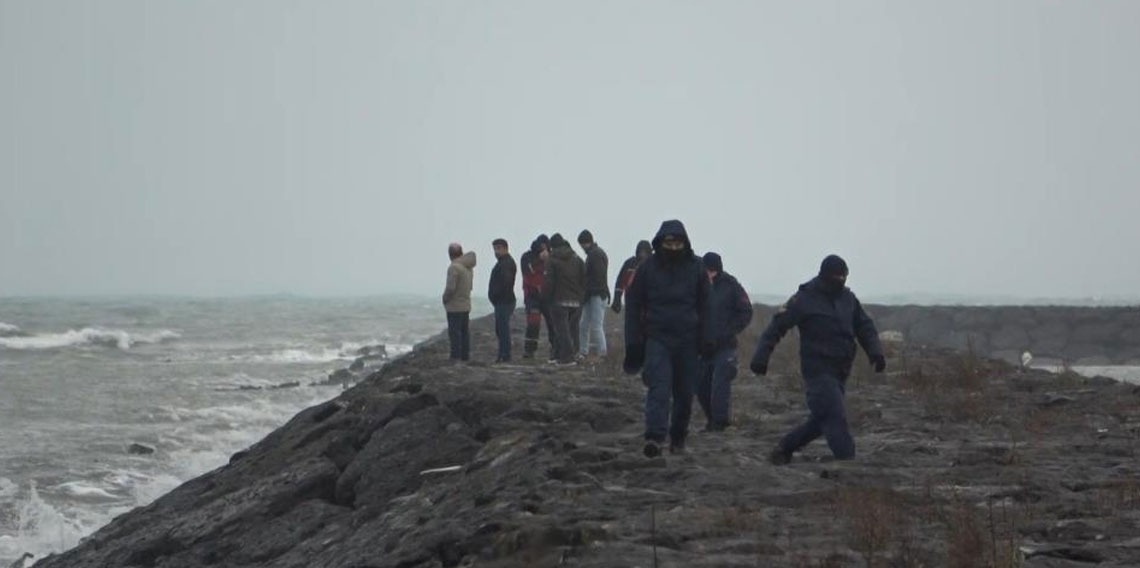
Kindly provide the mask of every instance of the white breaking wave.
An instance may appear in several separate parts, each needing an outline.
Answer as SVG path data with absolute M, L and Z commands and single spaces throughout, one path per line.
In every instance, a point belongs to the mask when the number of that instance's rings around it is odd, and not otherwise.
M 278 350 L 268 354 L 245 356 L 241 356 L 240 359 L 260 363 L 329 363 L 339 361 L 349 361 L 359 357 L 358 352 L 362 347 L 384 344 L 374 340 L 366 342 L 343 342 L 339 347 L 307 348 L 292 348 Z M 390 353 L 394 346 L 387 346 Z
M 87 345 L 101 345 L 126 350 L 137 344 L 151 344 L 181 337 L 178 332 L 170 330 L 162 330 L 155 332 L 141 332 L 129 333 L 124 330 L 96 328 L 84 328 L 79 330 L 69 330 L 63 333 L 37 335 L 25 337 L 0 337 L 0 347 L 24 350 L 51 349 Z
M 20 329 L 18 326 L 10 324 L 4 322 L 0 322 L 0 333 L 5 335 L 19 333 Z

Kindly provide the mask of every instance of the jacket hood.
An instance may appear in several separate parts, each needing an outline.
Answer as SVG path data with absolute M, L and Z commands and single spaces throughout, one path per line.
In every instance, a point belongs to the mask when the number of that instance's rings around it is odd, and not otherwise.
M 457 262 L 469 269 L 473 269 L 476 265 L 476 255 L 475 251 L 468 251 L 453 262 Z
M 637 256 L 644 251 L 644 252 L 648 253 L 652 253 L 653 245 L 649 241 L 645 240 L 640 240 L 636 246 L 634 256 Z
M 656 250 L 660 248 L 660 244 L 664 237 L 670 235 L 678 236 L 682 238 L 685 244 L 685 250 L 691 253 L 692 247 L 686 230 L 682 222 L 678 220 L 669 220 L 663 222 L 652 242 L 653 249 Z

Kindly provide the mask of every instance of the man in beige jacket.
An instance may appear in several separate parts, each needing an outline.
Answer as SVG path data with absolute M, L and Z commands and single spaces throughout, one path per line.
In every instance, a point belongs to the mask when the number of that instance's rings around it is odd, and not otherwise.
M 443 303 L 447 314 L 448 332 L 451 360 L 469 361 L 470 349 L 469 315 L 471 310 L 471 294 L 473 282 L 473 270 L 476 264 L 476 256 L 474 251 L 469 251 L 465 255 L 460 243 L 449 244 L 448 252 L 451 262 L 447 271 L 446 286 L 442 296 Z

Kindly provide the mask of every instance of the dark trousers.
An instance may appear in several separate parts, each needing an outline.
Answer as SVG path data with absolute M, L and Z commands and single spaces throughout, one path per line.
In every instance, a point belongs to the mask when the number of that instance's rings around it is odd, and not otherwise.
M 735 348 L 728 347 L 717 351 L 712 358 L 702 360 L 700 376 L 696 388 L 696 397 L 701 406 L 710 427 L 723 427 L 729 425 L 731 421 L 731 384 L 737 373 L 737 361 Z
M 646 342 L 645 363 L 643 377 L 648 387 L 645 406 L 645 439 L 664 443 L 667 431 L 673 443 L 683 443 L 687 435 L 691 412 L 694 385 L 699 371 L 699 356 L 695 341 L 684 341 L 672 346 L 651 338 Z
M 537 351 L 539 334 L 544 320 L 546 325 L 548 341 L 553 355 L 555 345 L 554 338 L 553 322 L 549 310 L 538 301 L 528 301 L 526 305 L 527 323 L 524 344 L 524 353 L 530 357 Z
M 470 342 L 469 319 L 469 312 L 447 312 L 448 334 L 450 346 L 450 359 L 457 360 L 467 361 L 470 357 Z
M 580 306 L 573 306 L 553 305 L 550 309 L 554 332 L 555 342 L 555 357 L 559 362 L 567 363 L 572 361 L 579 348 L 579 327 L 581 312 Z
M 511 348 L 510 323 L 516 306 L 514 302 L 507 304 L 494 304 L 495 328 L 496 336 L 498 340 L 498 355 L 497 359 L 500 361 L 509 361 L 511 357 Z
M 855 444 L 848 427 L 844 401 L 845 395 L 845 385 L 849 371 L 849 364 L 830 362 L 805 361 L 802 366 L 804 377 L 806 399 L 810 415 L 806 422 L 787 434 L 780 443 L 781 448 L 788 453 L 797 451 L 823 434 L 834 456 L 838 459 L 851 459 L 855 457 Z

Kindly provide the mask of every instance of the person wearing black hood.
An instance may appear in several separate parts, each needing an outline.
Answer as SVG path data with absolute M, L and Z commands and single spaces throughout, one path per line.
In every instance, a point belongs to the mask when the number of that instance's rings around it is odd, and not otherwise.
M 643 379 L 648 387 L 645 405 L 645 444 L 642 450 L 647 457 L 657 457 L 668 433 L 671 453 L 683 453 L 691 414 L 693 389 L 699 370 L 699 347 L 701 343 L 702 322 L 709 289 L 709 282 L 700 259 L 695 255 L 683 224 L 678 219 L 663 222 L 652 243 L 654 252 L 638 269 L 626 294 L 624 372 L 635 375 L 644 367 Z
M 734 276 L 724 271 L 721 257 L 716 252 L 708 252 L 702 259 L 710 284 L 701 354 L 702 367 L 696 390 L 696 395 L 707 419 L 706 432 L 722 432 L 731 424 L 731 383 L 737 373 L 736 336 L 750 324 L 753 314 L 752 304 L 746 292 Z
M 544 319 L 546 325 L 551 356 L 554 352 L 554 332 L 549 310 L 543 299 L 544 276 L 549 238 L 544 234 L 540 234 L 531 244 L 530 249 L 522 254 L 519 260 L 527 322 L 524 343 L 524 359 L 532 359 L 538 347 L 538 338 Z
M 886 364 L 876 327 L 846 283 L 849 272 L 846 262 L 838 256 L 830 255 L 822 261 L 818 276 L 803 285 L 775 314 L 759 341 L 750 365 L 751 370 L 758 375 L 766 374 L 771 353 L 784 335 L 793 327 L 799 328 L 801 368 L 810 415 L 806 422 L 785 436 L 769 454 L 769 460 L 776 465 L 789 464 L 792 454 L 823 434 L 835 458 L 845 460 L 855 458 L 855 444 L 848 427 L 844 402 L 846 381 L 856 354 L 856 340 L 863 348 L 877 373 L 884 372 Z
M 620 314 L 622 310 L 622 296 L 631 284 L 637 269 L 653 252 L 652 246 L 650 242 L 646 240 L 638 241 L 634 256 L 625 260 L 618 273 L 614 286 L 613 300 L 611 304 L 611 308 L 615 314 Z
M 508 242 L 504 239 L 500 238 L 494 240 L 492 244 L 497 261 L 491 272 L 488 288 L 488 297 L 494 309 L 495 325 L 495 330 L 498 341 L 498 350 L 497 363 L 510 362 L 511 355 L 510 321 L 515 309 L 517 300 L 514 292 L 517 269 L 515 261 L 509 252 Z
M 545 268 L 543 293 L 545 302 L 549 306 L 554 326 L 555 346 L 555 359 L 558 364 L 567 365 L 574 364 L 579 347 L 579 324 L 581 312 L 581 303 L 585 296 L 585 263 L 573 250 L 570 245 L 560 234 L 556 233 L 550 238 L 550 251 Z

